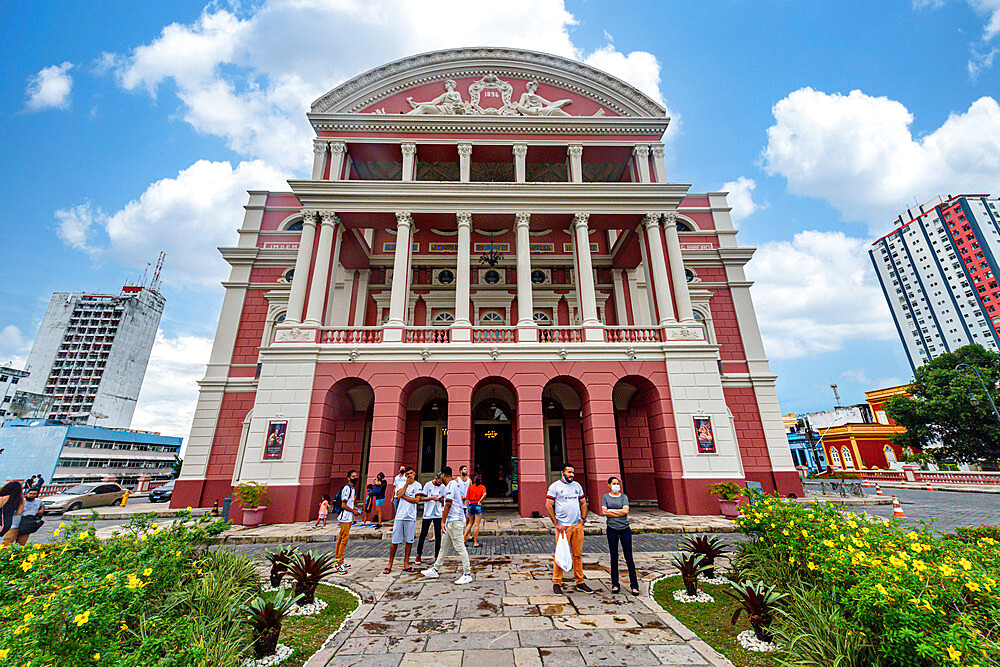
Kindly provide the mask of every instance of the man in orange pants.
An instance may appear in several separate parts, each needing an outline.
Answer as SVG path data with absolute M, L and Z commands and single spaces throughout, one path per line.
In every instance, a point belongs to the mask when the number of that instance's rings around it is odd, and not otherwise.
M 575 471 L 574 466 L 568 464 L 563 467 L 561 479 L 550 485 L 546 498 L 546 510 L 555 527 L 557 537 L 565 535 L 569 543 L 572 555 L 576 591 L 591 592 L 591 588 L 585 582 L 582 561 L 582 552 L 584 531 L 583 524 L 587 514 L 587 501 L 581 485 L 574 481 Z M 554 564 L 553 583 L 553 594 L 562 594 L 562 583 L 563 571 L 558 564 Z
M 357 470 L 350 470 L 347 476 L 347 484 L 340 490 L 338 498 L 341 510 L 338 516 L 339 530 L 335 554 L 338 573 L 342 574 L 346 573 L 348 566 L 344 564 L 346 548 L 349 538 L 350 528 L 356 516 L 362 514 L 361 510 L 355 508 L 356 488 L 359 477 Z

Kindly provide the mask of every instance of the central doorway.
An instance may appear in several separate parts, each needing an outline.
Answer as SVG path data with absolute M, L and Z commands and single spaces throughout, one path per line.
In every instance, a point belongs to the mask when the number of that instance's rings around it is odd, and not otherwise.
M 481 474 L 489 498 L 499 499 L 511 496 L 511 483 L 513 450 L 512 433 L 512 413 L 509 407 L 504 401 L 492 398 L 480 403 L 473 412 L 474 430 L 474 450 L 473 475 Z

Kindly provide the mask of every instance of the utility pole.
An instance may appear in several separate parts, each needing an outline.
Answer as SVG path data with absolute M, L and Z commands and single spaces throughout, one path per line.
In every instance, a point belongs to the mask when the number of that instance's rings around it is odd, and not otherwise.
M 836 406 L 841 408 L 841 402 L 838 391 L 838 384 L 829 384 L 832 390 L 835 398 Z
M 807 442 L 812 453 L 813 459 L 815 463 L 817 473 L 821 472 L 820 460 L 818 454 L 817 444 L 813 437 L 813 432 L 807 416 L 804 416 L 802 420 L 806 433 Z

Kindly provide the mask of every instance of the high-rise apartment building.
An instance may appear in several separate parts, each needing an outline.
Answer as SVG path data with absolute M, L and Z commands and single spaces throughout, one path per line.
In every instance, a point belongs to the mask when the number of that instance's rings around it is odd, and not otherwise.
M 164 305 L 164 297 L 154 288 L 139 286 L 124 286 L 118 295 L 83 293 L 54 293 L 29 354 L 27 369 L 30 375 L 20 382 L 24 391 L 42 393 L 53 397 L 50 419 L 118 428 L 129 428 Z
M 934 357 L 974 342 L 994 351 L 1000 350 L 1000 288 L 997 277 L 1000 252 L 1000 200 L 979 193 L 936 198 L 921 206 L 909 209 L 895 219 L 895 229 L 875 242 L 869 252 L 878 278 L 909 361 L 913 369 Z

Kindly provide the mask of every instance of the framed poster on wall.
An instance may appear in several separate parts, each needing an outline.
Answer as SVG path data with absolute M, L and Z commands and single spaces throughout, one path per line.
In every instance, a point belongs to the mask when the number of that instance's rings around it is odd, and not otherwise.
M 272 459 L 280 459 L 282 455 L 287 425 L 287 421 L 269 421 L 263 457 L 265 460 Z
M 714 437 L 714 432 L 710 416 L 696 416 L 693 417 L 698 453 L 716 453 L 716 447 Z

